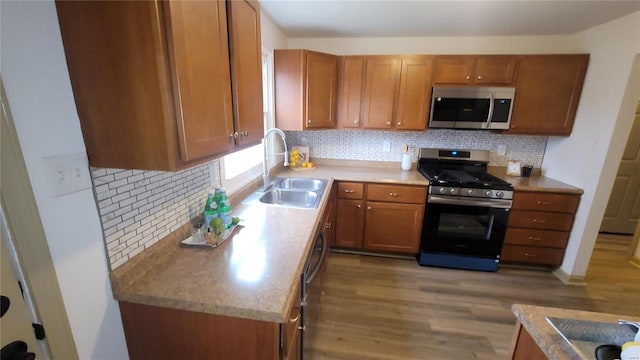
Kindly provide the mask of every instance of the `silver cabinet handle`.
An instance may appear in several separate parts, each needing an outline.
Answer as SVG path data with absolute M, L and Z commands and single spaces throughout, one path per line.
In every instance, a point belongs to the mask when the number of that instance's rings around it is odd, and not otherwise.
M 478 75 L 477 78 L 478 80 L 482 80 L 482 76 L 480 75 Z
M 357 208 L 361 208 L 361 205 L 359 204 L 357 204 Z
M 542 223 L 542 224 L 546 223 L 546 220 L 544 219 L 534 219 L 536 218 L 532 219 L 533 222 L 538 223 Z
M 528 237 L 529 240 L 536 241 L 540 241 L 543 239 L 540 237 Z
M 468 74 L 465 78 L 466 80 L 470 80 L 470 76 Z
M 551 205 L 551 203 L 547 201 L 537 201 L 537 204 L 540 205 Z
M 348 193 L 353 193 L 356 191 L 349 189 L 345 189 L 345 191 L 343 192 Z
M 355 126 L 359 125 L 359 119 L 358 121 L 357 119 L 353 121 L 354 125 L 357 125 Z
M 524 255 L 528 257 L 537 257 L 537 254 L 530 254 L 525 252 Z
M 300 313 L 298 313 L 296 317 L 289 319 L 289 322 L 293 324 L 293 323 L 297 322 L 300 317 Z
M 389 192 L 389 196 L 396 197 L 400 196 L 400 194 L 391 192 L 390 194 Z
M 231 134 L 230 133 L 229 137 L 236 139 L 238 138 L 239 134 L 238 132 L 235 132 Z
M 310 120 L 309 118 L 307 121 L 308 124 L 311 124 L 312 122 L 311 118 Z
M 386 125 L 389 126 L 391 125 L 391 122 L 389 121 L 387 121 Z
M 332 227 L 332 223 L 331 222 L 327 222 L 324 227 L 326 228 L 324 229 L 330 229 Z
M 367 210 L 371 210 L 372 209 L 369 205 L 367 208 Z
M 244 136 L 248 136 L 248 132 L 249 131 L 245 130 L 241 132 L 241 135 Z

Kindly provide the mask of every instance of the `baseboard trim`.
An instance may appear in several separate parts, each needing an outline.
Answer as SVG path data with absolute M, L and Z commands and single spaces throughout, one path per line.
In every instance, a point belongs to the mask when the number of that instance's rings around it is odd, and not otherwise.
M 570 275 L 563 271 L 562 269 L 558 268 L 551 272 L 566 285 L 577 286 L 585 286 L 588 284 L 584 281 L 585 277 L 583 276 Z
M 634 256 L 630 258 L 629 263 L 634 266 L 638 268 L 640 268 L 640 258 Z

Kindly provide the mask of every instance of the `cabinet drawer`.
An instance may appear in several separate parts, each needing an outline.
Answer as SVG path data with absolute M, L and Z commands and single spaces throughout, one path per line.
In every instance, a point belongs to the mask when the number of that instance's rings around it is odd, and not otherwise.
M 283 351 L 282 358 L 288 358 L 292 352 L 297 352 L 298 350 L 295 345 L 297 341 L 296 335 L 299 331 L 300 318 L 301 314 L 301 298 L 299 284 L 296 288 L 296 297 L 290 309 L 286 323 L 282 324 L 282 331 L 281 335 L 282 337 Z
M 367 199 L 371 201 L 375 201 L 394 202 L 403 203 L 424 204 L 426 200 L 426 187 L 395 185 L 389 185 L 369 184 L 367 188 Z
M 364 192 L 364 184 L 360 183 L 346 182 L 340 182 L 338 185 L 338 198 L 347 199 L 362 199 Z
M 505 244 L 502 249 L 501 258 L 501 262 L 512 262 L 533 264 L 546 265 L 560 265 L 562 262 L 564 254 L 564 249 L 551 248 L 513 245 Z
M 571 230 L 574 214 L 552 213 L 534 211 L 512 210 L 508 222 L 508 227 L 527 228 L 541 229 L 565 231 L 569 231 Z
M 506 234 L 504 242 L 506 244 L 546 247 L 560 248 L 565 249 L 569 235 L 569 231 L 558 231 L 533 229 L 511 228 L 507 228 Z
M 523 210 L 530 210 L 556 212 L 575 213 L 577 208 L 580 197 L 579 195 L 565 194 L 540 193 L 538 192 L 519 192 L 515 191 L 513 198 L 513 202 L 512 209 Z

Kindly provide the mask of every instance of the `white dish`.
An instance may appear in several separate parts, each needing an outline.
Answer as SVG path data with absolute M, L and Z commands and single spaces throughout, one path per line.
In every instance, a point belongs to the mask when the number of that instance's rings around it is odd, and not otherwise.
M 225 230 L 223 234 L 219 237 L 211 236 L 205 236 L 203 231 L 201 229 L 193 235 L 181 241 L 182 244 L 192 246 L 201 246 L 210 247 L 214 248 L 220 245 L 232 235 L 235 229 L 242 225 L 236 224 L 230 228 Z

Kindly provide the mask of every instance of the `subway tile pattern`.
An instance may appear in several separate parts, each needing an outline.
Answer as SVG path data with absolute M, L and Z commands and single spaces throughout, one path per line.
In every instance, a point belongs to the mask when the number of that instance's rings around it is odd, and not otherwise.
M 506 166 L 509 160 L 515 160 L 538 167 L 542 164 L 548 137 L 544 136 L 529 136 L 507 135 L 478 130 L 464 130 L 430 129 L 425 132 L 380 131 L 372 130 L 338 130 L 290 131 L 286 132 L 288 144 L 310 146 L 310 158 L 316 157 L 320 158 L 377 161 L 400 161 L 402 156 L 402 144 L 409 144 L 413 162 L 417 161 L 419 148 L 445 148 L 490 150 L 490 157 L 489 166 Z M 497 145 L 506 145 L 506 155 L 502 156 L 497 153 Z M 390 152 L 383 152 L 383 141 L 390 141 Z
M 134 256 L 177 229 L 199 214 L 203 208 L 210 182 L 209 164 L 207 163 L 179 172 L 148 171 L 101 168 L 91 168 L 95 196 L 102 224 L 109 262 L 112 270 L 123 264 Z

